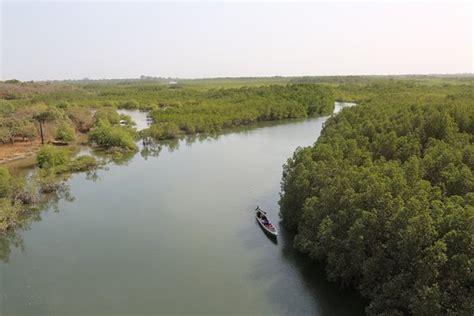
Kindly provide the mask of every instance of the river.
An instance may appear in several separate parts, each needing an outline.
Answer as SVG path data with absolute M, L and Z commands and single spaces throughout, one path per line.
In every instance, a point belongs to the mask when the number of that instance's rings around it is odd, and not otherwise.
M 213 138 L 185 140 L 147 149 L 120 164 L 110 164 L 106 170 L 98 170 L 96 177 L 76 173 L 69 181 L 70 193 L 74 200 L 63 198 L 40 215 L 30 227 L 19 232 L 20 246 L 13 246 L 7 258 L 0 262 L 0 315 L 153 315 L 159 314 L 212 315 L 236 314 L 241 315 L 363 315 L 364 303 L 354 291 L 341 291 L 337 284 L 326 282 L 323 268 L 315 267 L 307 258 L 292 249 L 290 238 L 281 226 L 277 243 L 267 237 L 256 223 L 253 211 L 257 205 L 268 211 L 270 220 L 278 224 L 278 202 L 283 164 L 298 146 L 308 146 L 315 142 L 327 117 L 268 124 L 226 133 Z M 337 103 L 337 111 L 344 105 Z

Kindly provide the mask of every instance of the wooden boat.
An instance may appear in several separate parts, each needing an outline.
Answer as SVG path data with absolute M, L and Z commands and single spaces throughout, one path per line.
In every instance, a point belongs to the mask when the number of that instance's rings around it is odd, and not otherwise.
M 275 237 L 278 235 L 277 231 L 275 227 L 268 219 L 266 215 L 266 212 L 261 209 L 258 206 L 255 211 L 256 213 L 256 219 L 264 231 L 265 232 L 270 235 Z

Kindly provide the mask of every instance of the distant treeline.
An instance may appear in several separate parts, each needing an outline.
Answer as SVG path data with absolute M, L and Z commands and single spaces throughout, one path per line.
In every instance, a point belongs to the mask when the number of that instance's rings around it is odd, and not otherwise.
M 70 108 L 78 112 L 80 108 L 90 109 L 111 108 L 149 110 L 154 121 L 153 127 L 141 134 L 158 139 L 174 138 L 184 134 L 215 132 L 224 128 L 249 124 L 254 122 L 330 114 L 334 107 L 333 89 L 327 85 L 313 84 L 266 85 L 246 87 L 230 87 L 222 88 L 218 82 L 211 86 L 207 80 L 203 86 L 201 82 L 189 85 L 159 83 L 148 80 L 139 80 L 132 82 L 95 82 L 78 84 L 68 83 L 26 83 L 12 82 L 0 84 L 0 102 L 3 106 L 5 115 L 9 116 L 8 120 L 15 116 L 17 111 L 36 107 L 40 105 L 68 112 Z M 31 138 L 31 126 L 24 120 L 23 134 Z
M 346 109 L 328 120 L 315 146 L 298 149 L 284 167 L 280 204 L 283 223 L 287 228 L 296 232 L 294 243 L 299 250 L 325 263 L 329 278 L 358 289 L 370 302 L 366 312 L 376 315 L 474 315 L 474 90 L 472 85 L 421 86 L 413 82 L 388 82 L 366 85 L 346 85 L 337 91 L 342 97 L 360 101 L 358 106 Z
M 181 134 L 204 133 L 218 131 L 225 128 L 249 124 L 260 121 L 267 121 L 330 114 L 334 108 L 334 97 L 331 89 L 320 85 L 302 84 L 298 85 L 278 85 L 259 87 L 231 89 L 207 90 L 191 101 L 184 103 L 172 103 L 164 104 L 150 113 L 155 123 L 143 134 L 157 139 L 174 138 Z

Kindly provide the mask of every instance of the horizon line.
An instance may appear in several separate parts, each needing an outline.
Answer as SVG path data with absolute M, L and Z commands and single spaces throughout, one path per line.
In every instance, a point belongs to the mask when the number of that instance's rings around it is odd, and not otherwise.
M 280 75 L 258 76 L 227 76 L 205 77 L 179 77 L 163 76 L 141 75 L 134 77 L 125 77 L 93 78 L 85 77 L 81 78 L 55 79 L 29 80 L 22 80 L 14 78 L 0 80 L 0 82 L 4 83 L 8 81 L 16 80 L 23 83 L 34 82 L 53 82 L 76 81 L 101 81 L 124 80 L 168 80 L 172 79 L 189 81 L 194 80 L 215 80 L 255 79 L 298 78 L 309 78 L 332 77 L 396 77 L 419 76 L 434 76 L 432 77 L 441 76 L 453 76 L 451 77 L 461 76 L 465 77 L 474 76 L 474 72 L 463 72 L 459 73 L 411 73 L 389 74 L 342 74 L 320 75 Z

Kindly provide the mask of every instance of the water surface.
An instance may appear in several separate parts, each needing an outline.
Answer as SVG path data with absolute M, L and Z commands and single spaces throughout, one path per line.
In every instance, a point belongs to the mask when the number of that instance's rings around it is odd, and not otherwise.
M 282 165 L 298 146 L 311 145 L 319 135 L 325 117 L 237 131 L 211 139 L 184 141 L 136 155 L 122 165 L 109 165 L 109 170 L 100 170 L 94 182 L 84 174 L 74 175 L 69 183 L 74 202 L 59 199 L 56 213 L 51 207 L 27 230 L 19 232 L 23 247 L 13 247 L 7 261 L 0 264 L 0 315 L 153 315 L 157 314 L 214 315 L 231 314 L 246 315 L 355 315 L 363 313 L 363 303 L 356 293 L 338 290 L 338 285 L 326 282 L 324 272 L 292 249 L 290 239 L 281 227 L 277 243 L 266 237 L 255 220 L 253 211 L 257 205 L 267 210 L 271 221 L 278 223 L 278 203 Z
M 130 116 L 135 123 L 136 123 L 135 128 L 139 131 L 145 129 L 150 126 L 151 121 L 152 120 L 148 119 L 148 113 L 144 111 L 132 110 L 120 109 L 119 108 L 118 113 L 123 114 Z

